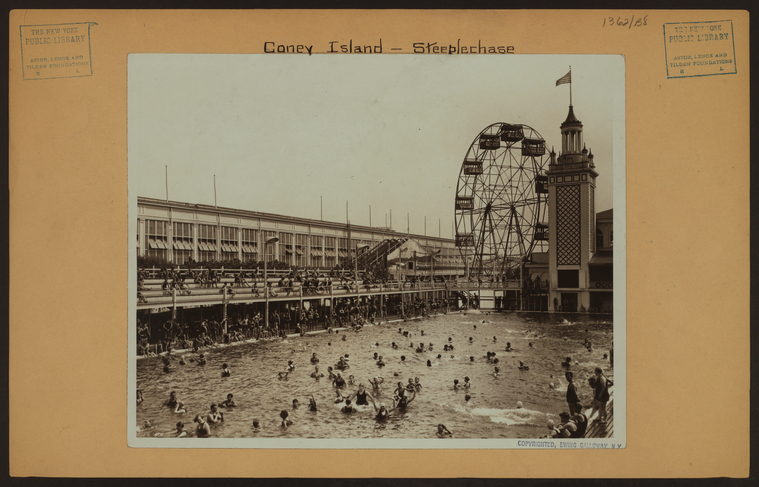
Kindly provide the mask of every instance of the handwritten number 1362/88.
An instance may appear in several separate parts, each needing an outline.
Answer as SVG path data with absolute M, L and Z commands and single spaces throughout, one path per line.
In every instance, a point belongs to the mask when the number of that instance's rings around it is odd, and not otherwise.
M 617 16 L 616 21 L 614 17 L 608 17 L 608 26 L 628 26 L 628 28 L 634 27 L 647 26 L 647 15 L 641 18 L 640 17 L 636 19 L 634 15 L 629 19 L 618 17 Z M 603 26 L 607 26 L 607 18 L 604 18 Z

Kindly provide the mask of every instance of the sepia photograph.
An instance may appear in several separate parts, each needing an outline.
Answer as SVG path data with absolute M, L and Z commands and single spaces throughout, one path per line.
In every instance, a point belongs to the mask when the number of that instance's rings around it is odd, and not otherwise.
M 129 279 L 128 445 L 151 448 L 543 448 L 547 447 L 600 448 L 625 447 L 625 63 L 618 55 L 474 55 L 278 54 L 273 43 L 272 54 L 129 54 L 127 63 Z

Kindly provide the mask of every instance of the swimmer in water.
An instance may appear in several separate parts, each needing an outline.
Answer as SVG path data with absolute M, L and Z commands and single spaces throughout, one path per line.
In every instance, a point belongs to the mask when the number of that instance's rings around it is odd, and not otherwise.
M 183 422 L 179 421 L 176 425 L 176 432 L 175 437 L 187 437 L 189 433 L 185 430 L 185 426 Z
M 519 370 L 523 370 L 524 371 L 529 370 L 529 366 L 525 365 L 522 361 L 519 361 L 519 367 L 518 365 Z
M 471 337 L 469 337 L 469 342 L 472 343 L 473 342 L 473 338 Z
M 349 375 L 348 382 L 349 385 L 351 385 L 355 383 L 355 380 L 353 375 Z
M 318 365 L 316 365 L 314 371 L 309 375 L 313 378 L 318 379 L 325 376 L 324 375 L 324 374 L 319 371 L 319 369 Z
M 505 351 L 509 352 L 513 350 L 513 348 L 511 346 L 510 342 L 507 342 Z
M 179 360 L 179 364 L 182 365 L 186 365 L 186 363 L 184 359 L 184 356 L 181 356 Z
M 196 429 L 196 436 L 199 438 L 209 437 L 211 435 L 211 431 L 209 426 L 203 418 L 199 414 L 194 418 L 194 422 L 198 423 Z
M 496 366 L 494 369 L 494 371 L 493 375 L 496 377 L 500 376 L 499 375 L 500 370 L 499 367 Z
M 345 341 L 347 340 L 347 335 L 344 334 L 342 337 L 343 338 L 340 340 Z
M 345 399 L 339 390 L 336 391 L 336 396 L 334 400 L 335 404 L 337 404 L 343 402 Z
M 421 336 L 424 336 L 424 330 L 421 330 Z
M 228 408 L 237 407 L 236 403 L 233 399 L 233 394 L 229 393 L 226 397 L 226 400 L 219 404 L 219 408 L 220 407 Z
M 355 398 L 355 405 L 368 405 L 367 397 L 373 401 L 372 395 L 367 392 L 363 383 L 360 383 L 356 392 L 353 393 L 346 401 L 346 403 Z
M 414 390 L 410 399 L 408 397 L 405 393 L 399 393 L 399 398 L 398 402 L 395 407 L 395 409 L 405 410 L 408 405 L 414 400 L 416 395 L 416 391 Z
M 415 390 L 414 380 L 411 378 L 408 379 L 408 383 L 406 386 L 406 390 L 408 391 Z
M 516 407 L 518 409 L 522 409 L 523 407 L 523 405 L 521 401 L 518 401 Z
M 394 342 L 393 341 L 391 347 L 394 349 L 398 349 L 398 347 L 396 343 Z
M 202 366 L 206 365 L 206 361 L 205 357 L 203 353 L 201 353 L 197 361 L 197 365 Z
M 380 377 L 376 377 L 369 379 L 369 383 L 372 385 L 373 391 L 378 392 L 380 392 L 381 386 L 381 385 L 384 381 L 384 378 Z
M 474 360 L 474 356 L 470 356 L 470 362 L 473 362 Z
M 346 405 L 341 408 L 341 412 L 346 413 L 350 413 L 357 412 L 357 410 L 352 406 L 351 401 L 350 399 L 346 399 L 345 404 Z
M 289 374 L 289 372 L 284 372 L 280 371 L 279 373 L 278 371 L 278 376 L 277 376 L 279 380 L 287 379 Z
M 376 363 L 377 366 L 381 367 L 385 366 L 385 364 L 382 356 L 379 356 L 379 358 Z
M 374 352 L 373 357 L 374 360 L 376 361 L 378 358 L 378 353 L 376 352 Z
M 178 399 L 175 391 L 171 391 L 169 399 L 163 403 L 163 406 L 166 406 L 173 410 L 174 413 L 182 414 L 187 412 L 183 402 Z
M 137 389 L 137 403 L 138 405 L 142 403 L 144 401 L 143 392 L 141 389 Z
M 400 357 L 402 362 L 406 361 L 405 360 L 405 355 L 403 355 Z
M 221 378 L 222 377 L 230 377 L 231 373 L 226 363 L 225 362 L 222 366 Z
M 299 407 L 299 401 L 297 399 L 293 399 L 292 403 L 293 409 L 294 410 L 298 409 Z
M 446 428 L 444 424 L 439 424 L 437 427 L 437 436 L 441 438 L 450 437 L 452 437 L 452 432 Z
M 476 330 L 477 328 L 476 323 L 474 326 L 473 324 L 473 329 Z
M 565 361 L 561 363 L 561 366 L 564 368 L 569 369 L 571 365 L 571 357 L 566 357 Z
M 465 388 L 469 388 L 471 385 L 470 380 L 468 376 L 467 375 L 464 379 L 464 382 L 463 387 Z
M 375 420 L 379 422 L 386 422 L 389 417 L 390 412 L 385 405 L 385 402 L 381 403 L 378 408 L 376 404 L 373 399 L 372 401 L 373 405 L 376 413 Z
M 428 366 L 426 367 L 431 367 L 432 365 L 431 360 L 428 359 L 426 365 Z
M 289 414 L 287 410 L 282 410 L 280 413 L 280 417 L 282 418 L 281 427 L 286 428 L 293 424 L 293 422 L 292 421 L 288 419 Z
M 465 393 L 465 401 L 468 403 L 471 399 L 472 396 L 471 395 L 467 393 L 466 395 Z
M 531 342 L 529 342 L 529 348 L 533 348 L 533 343 Z
M 441 354 L 438 354 L 436 358 L 439 359 L 443 358 L 442 357 Z
M 258 418 L 254 418 L 252 422 L 252 428 L 255 430 L 259 430 L 260 428 L 260 421 Z
M 453 383 L 454 381 L 453 389 L 458 390 L 460 389 L 459 382 L 459 380 L 458 379 L 454 379 Z
M 338 371 L 336 377 L 333 381 L 333 385 L 336 387 L 343 387 L 347 384 L 342 376 L 342 373 Z
M 316 352 L 312 353 L 312 356 L 310 360 L 312 364 L 316 364 L 319 363 L 319 357 L 318 359 Z
M 210 408 L 210 412 L 205 420 L 210 424 L 214 424 L 219 423 L 224 421 L 223 413 L 218 411 L 216 404 L 211 404 Z
M 294 371 L 295 369 L 295 365 L 294 365 L 292 360 L 288 360 L 288 365 L 286 370 L 288 373 Z
M 318 410 L 317 405 L 315 399 L 313 395 L 311 395 L 309 399 L 309 411 L 310 411 L 314 412 Z
M 415 377 L 415 381 L 414 386 L 417 392 L 419 392 L 422 388 L 419 377 Z

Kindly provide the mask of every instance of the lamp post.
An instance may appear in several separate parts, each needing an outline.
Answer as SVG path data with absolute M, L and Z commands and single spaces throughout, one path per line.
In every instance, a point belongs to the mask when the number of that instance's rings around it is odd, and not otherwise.
M 266 251 L 269 244 L 278 242 L 280 238 L 276 237 L 270 237 L 264 244 L 264 288 L 266 301 L 265 302 L 265 324 L 268 329 L 269 322 L 269 292 L 267 276 L 267 258 Z

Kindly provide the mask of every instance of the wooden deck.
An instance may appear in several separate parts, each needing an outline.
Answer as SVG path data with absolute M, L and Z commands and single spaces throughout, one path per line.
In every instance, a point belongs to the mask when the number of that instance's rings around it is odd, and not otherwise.
M 601 425 L 598 421 L 590 422 L 598 418 L 598 412 L 593 417 L 588 417 L 589 424 L 585 434 L 585 438 L 613 438 L 614 426 L 613 405 L 614 399 L 612 395 L 606 406 L 607 414 L 607 425 Z

